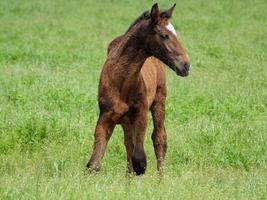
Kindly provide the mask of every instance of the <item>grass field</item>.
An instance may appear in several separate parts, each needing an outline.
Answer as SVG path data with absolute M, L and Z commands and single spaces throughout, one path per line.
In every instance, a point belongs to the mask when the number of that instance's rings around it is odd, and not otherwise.
M 125 178 L 126 165 L 122 129 L 117 127 L 109 143 L 107 151 L 103 160 L 101 172 L 89 175 L 85 168 L 91 152 L 93 133 L 98 114 L 97 99 L 97 89 L 99 74 L 106 55 L 107 44 L 116 36 L 124 32 L 133 20 L 145 10 L 149 9 L 154 2 L 150 1 L 109 0 L 101 1 L 25 0 L 0 0 L 0 199 L 267 199 L 267 35 L 267 0 L 241 0 L 177 1 L 177 6 L 172 22 L 179 33 L 182 43 L 190 57 L 193 67 L 190 76 L 186 78 L 177 77 L 172 71 L 168 69 L 168 91 L 166 127 L 168 138 L 167 166 L 163 178 L 156 173 L 156 162 L 150 137 L 152 130 L 151 120 L 148 128 L 145 147 L 148 158 L 148 169 L 146 175 L 139 177 Z M 165 8 L 170 7 L 174 2 L 159 1 L 159 6 Z

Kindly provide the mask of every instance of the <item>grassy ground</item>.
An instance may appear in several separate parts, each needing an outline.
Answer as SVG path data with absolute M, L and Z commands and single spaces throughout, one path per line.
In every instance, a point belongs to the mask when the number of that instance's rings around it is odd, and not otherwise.
M 183 44 L 191 59 L 193 70 L 188 78 L 179 78 L 168 69 L 168 93 L 166 126 L 169 144 L 166 171 L 163 177 L 157 176 L 156 163 L 150 138 L 151 123 L 149 127 L 145 146 L 148 157 L 148 167 L 147 174 L 141 177 L 125 178 L 126 167 L 125 154 L 121 127 L 117 127 L 109 144 L 107 152 L 103 160 L 103 167 L 101 173 L 88 175 L 85 169 L 85 165 L 90 156 L 94 129 L 98 113 L 96 97 L 99 73 L 106 56 L 106 48 L 109 41 L 126 30 L 129 24 L 145 10 L 151 7 L 152 1 L 89 1 L 37 0 L 32 1 L 0 0 L 0 199 L 232 199 L 267 199 L 267 67 L 267 39 L 267 4 L 265 0 L 252 1 L 248 0 L 179 1 L 172 22 L 178 31 Z M 161 1 L 159 5 L 165 8 L 171 6 L 173 2 Z

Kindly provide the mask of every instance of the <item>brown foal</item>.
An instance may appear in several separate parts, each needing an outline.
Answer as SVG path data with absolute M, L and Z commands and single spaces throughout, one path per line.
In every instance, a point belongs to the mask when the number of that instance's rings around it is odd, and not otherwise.
M 129 28 L 126 33 L 118 37 L 111 42 L 108 49 L 108 56 L 101 73 L 99 87 L 98 99 L 100 112 L 95 131 L 95 137 L 92 156 L 87 165 L 90 170 L 100 170 L 101 165 L 100 163 L 105 151 L 108 142 L 116 124 L 121 124 L 124 131 L 124 142 L 127 153 L 127 171 L 130 173 L 134 172 L 138 175 L 145 173 L 147 163 L 144 148 L 145 133 L 147 125 L 147 114 L 150 109 L 152 114 L 154 129 L 152 134 L 152 138 L 157 161 L 157 166 L 158 170 L 162 170 L 164 163 L 167 146 L 167 138 L 164 125 L 165 111 L 166 87 L 166 81 L 164 63 L 181 76 L 187 76 L 190 65 L 188 57 L 177 38 L 176 33 L 172 25 L 168 21 L 172 15 L 175 5 L 166 11 L 160 12 L 156 3 L 151 7 L 151 12 L 144 12 Z

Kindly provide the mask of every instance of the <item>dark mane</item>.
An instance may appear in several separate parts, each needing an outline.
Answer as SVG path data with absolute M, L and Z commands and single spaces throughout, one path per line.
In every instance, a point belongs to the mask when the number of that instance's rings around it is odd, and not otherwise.
M 127 30 L 126 33 L 129 32 L 130 29 L 139 22 L 144 19 L 149 19 L 150 18 L 150 14 L 149 11 L 146 11 L 144 12 L 133 22 L 132 23 Z

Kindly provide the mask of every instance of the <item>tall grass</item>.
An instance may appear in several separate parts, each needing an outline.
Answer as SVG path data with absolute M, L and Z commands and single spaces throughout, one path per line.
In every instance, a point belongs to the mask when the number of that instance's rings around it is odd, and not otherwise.
M 267 193 L 267 70 L 267 39 L 267 3 L 263 0 L 254 1 L 242 0 L 178 1 L 172 22 L 179 33 L 179 37 L 191 59 L 193 66 L 192 72 L 188 78 L 178 78 L 172 71 L 168 70 L 168 91 L 166 127 L 168 138 L 167 166 L 163 178 L 156 173 L 156 163 L 151 140 L 152 124 L 148 127 L 145 147 L 148 157 L 148 169 L 146 175 L 139 177 L 125 178 L 126 158 L 121 127 L 116 127 L 103 160 L 102 172 L 88 175 L 85 166 L 91 152 L 93 133 L 98 114 L 96 97 L 99 73 L 106 56 L 107 44 L 116 36 L 125 31 L 131 22 L 145 10 L 150 9 L 153 1 L 81 1 L 1 0 L 0 5 L 0 199 L 7 199 L 237 199 L 267 199 Z M 173 2 L 160 1 L 159 5 L 163 8 L 170 7 Z

